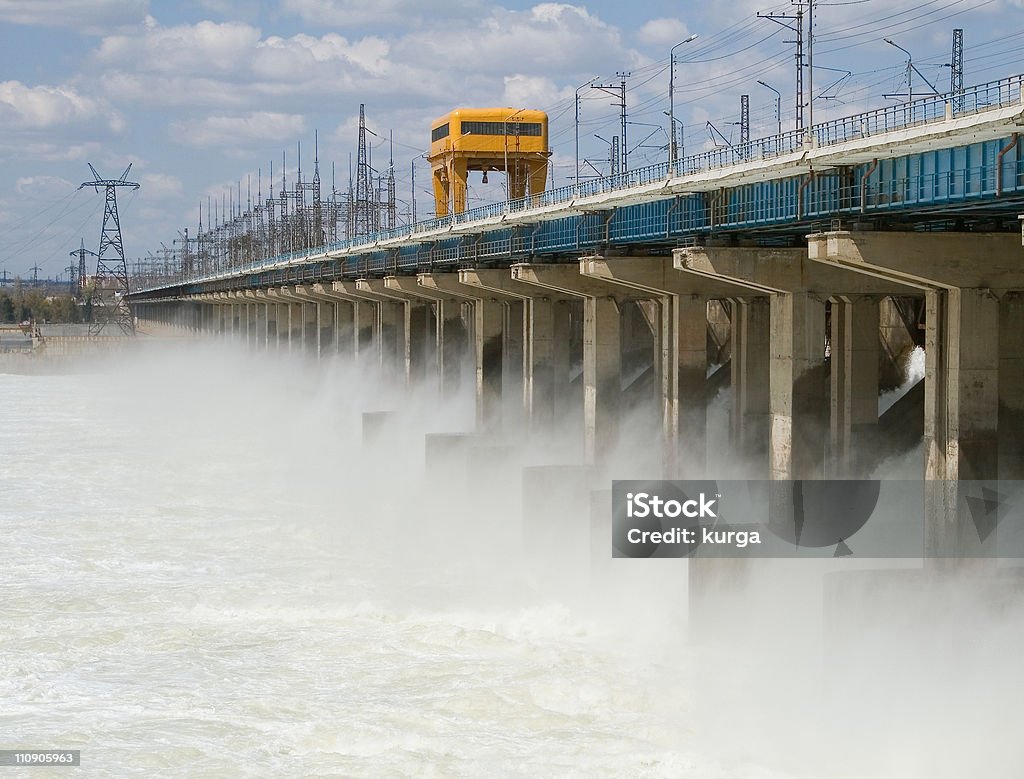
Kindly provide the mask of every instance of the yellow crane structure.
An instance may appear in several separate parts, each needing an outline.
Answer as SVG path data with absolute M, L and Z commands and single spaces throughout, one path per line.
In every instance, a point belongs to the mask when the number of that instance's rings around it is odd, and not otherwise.
M 548 146 L 548 117 L 544 111 L 520 108 L 458 108 L 439 118 L 432 124 L 430 152 L 428 158 L 431 164 L 437 218 L 466 211 L 467 181 L 469 171 L 480 171 L 486 184 L 488 171 L 505 172 L 509 199 L 517 199 L 540 194 L 545 188 L 550 152 Z

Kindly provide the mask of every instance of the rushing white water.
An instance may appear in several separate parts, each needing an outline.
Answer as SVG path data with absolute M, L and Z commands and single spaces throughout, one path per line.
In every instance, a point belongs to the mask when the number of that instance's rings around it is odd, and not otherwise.
M 882 698 L 824 706 L 819 685 L 820 636 L 793 607 L 793 625 L 766 624 L 756 643 L 738 642 L 726 655 L 696 653 L 685 637 L 685 570 L 677 560 L 630 560 L 611 572 L 591 571 L 587 551 L 522 549 L 518 466 L 472 464 L 482 487 L 474 491 L 461 473 L 423 471 L 423 430 L 465 430 L 471 403 L 416 401 L 370 449 L 361 445 L 360 412 L 398 406 L 398 399 L 342 365 L 314 367 L 279 357 L 252 357 L 216 347 L 195 347 L 189 357 L 170 352 L 136 357 L 89 376 L 0 376 L 0 525 L 4 537 L 0 592 L 0 748 L 69 748 L 82 750 L 81 776 L 642 776 L 689 777 L 963 776 L 962 767 L 924 735 L 910 756 L 886 737 L 906 713 Z M 967 739 L 1003 735 L 981 716 Z M 761 611 L 754 601 L 734 620 L 755 623 Z M 831 711 L 858 721 L 854 746 L 845 739 L 851 732 Z
M 569 774 L 722 775 L 714 758 L 700 759 L 687 744 L 683 698 L 662 693 L 680 675 L 664 662 L 664 649 L 681 643 L 678 625 L 666 624 L 654 650 L 639 655 L 618 639 L 622 624 L 574 609 L 564 596 L 537 586 L 512 544 L 514 532 L 498 533 L 490 547 L 463 539 L 457 519 L 459 494 L 425 484 L 418 449 L 397 437 L 368 459 L 358 444 L 361 401 L 347 374 L 316 375 L 297 363 L 266 362 L 209 351 L 188 361 L 170 354 L 94 376 L 0 376 L 0 522 L 5 540 L 0 588 L 0 747 L 81 748 L 84 773 L 113 776 L 514 775 Z

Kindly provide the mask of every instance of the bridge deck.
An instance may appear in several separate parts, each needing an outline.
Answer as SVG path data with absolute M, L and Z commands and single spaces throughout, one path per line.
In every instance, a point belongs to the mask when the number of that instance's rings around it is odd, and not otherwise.
M 456 262 L 566 252 L 603 244 L 678 243 L 688 235 L 726 229 L 799 227 L 812 219 L 887 212 L 944 213 L 991 209 L 996 199 L 1010 197 L 1014 209 L 1024 194 L 1024 162 L 1016 144 L 1016 133 L 1024 122 L 1024 76 L 1014 76 L 951 95 L 934 96 L 774 136 L 687 157 L 671 166 L 663 162 L 615 176 L 550 190 L 538 196 L 484 206 L 453 215 L 288 254 L 242 262 L 222 268 L 201 270 L 140 289 L 142 295 L 184 285 L 261 286 L 276 279 L 327 279 L 362 273 L 400 272 Z M 1013 145 L 1000 143 L 1011 136 Z

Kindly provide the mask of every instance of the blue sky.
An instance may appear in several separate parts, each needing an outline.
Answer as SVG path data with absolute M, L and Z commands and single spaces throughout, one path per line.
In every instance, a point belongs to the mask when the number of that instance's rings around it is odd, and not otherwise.
M 676 114 L 685 126 L 686 151 L 699 151 L 715 144 L 708 122 L 727 139 L 737 140 L 740 96 L 750 94 L 752 137 L 770 134 L 776 126 L 775 97 L 758 79 L 781 91 L 783 129 L 794 126 L 794 52 L 789 31 L 756 17 L 756 12 L 793 12 L 791 3 L 749 0 L 553 3 L 471 0 L 428 3 L 411 0 L 277 0 L 262 3 L 233 0 L 0 0 L 0 166 L 0 273 L 25 276 L 36 262 L 50 278 L 61 272 L 81 239 L 95 250 L 101 225 L 102 196 L 76 187 L 89 178 L 88 161 L 106 176 L 117 177 L 131 161 L 140 190 L 120 197 L 126 255 L 132 260 L 171 244 L 185 226 L 194 231 L 201 206 L 230 197 L 255 198 L 261 175 L 265 198 L 271 160 L 279 188 L 283 152 L 290 186 L 295 179 L 297 144 L 301 143 L 303 177 L 311 175 L 314 131 L 318 131 L 322 176 L 329 187 L 333 161 L 339 190 L 346 187 L 360 101 L 366 104 L 368 125 L 383 138 L 393 131 L 400 212 L 408 210 L 411 164 L 428 145 L 430 121 L 454 107 L 508 105 L 549 111 L 555 184 L 569 183 L 574 172 L 573 89 L 593 76 L 613 82 L 618 71 L 628 71 L 630 168 L 665 159 L 669 47 L 696 32 L 699 38 L 677 49 Z M 913 53 L 915 66 L 941 91 L 948 89 L 951 30 L 965 29 L 965 83 L 976 84 L 1023 72 L 1024 8 L 1019 0 L 855 0 L 815 6 L 815 121 L 893 104 L 887 94 L 906 92 L 904 53 L 881 40 L 888 36 Z M 581 149 L 590 173 L 607 170 L 607 148 L 600 139 L 617 132 L 618 115 L 608 96 L 584 89 L 581 107 Z M 427 164 L 420 159 L 416 172 L 418 216 L 425 216 L 431 203 Z M 470 205 L 503 197 L 497 176 L 487 185 L 472 181 Z M 376 140 L 374 167 L 385 168 L 389 147 Z M 915 74 L 915 91 L 927 89 Z

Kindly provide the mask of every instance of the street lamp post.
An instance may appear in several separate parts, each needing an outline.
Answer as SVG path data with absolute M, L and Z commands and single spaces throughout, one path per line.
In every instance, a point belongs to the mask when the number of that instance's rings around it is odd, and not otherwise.
M 678 157 L 684 159 L 686 155 L 685 150 L 685 125 L 680 121 L 670 117 L 670 120 L 673 131 L 672 135 L 669 140 L 670 146 L 675 140 L 675 133 L 674 135 L 675 126 L 678 126 L 679 134 L 679 138 Z M 663 111 L 662 113 L 667 117 L 669 116 L 669 112 Z
M 578 190 L 580 179 L 580 173 L 579 132 L 580 108 L 580 100 L 579 96 L 580 90 L 591 84 L 599 77 L 595 76 L 577 87 L 575 91 L 575 184 Z
M 670 48 L 670 67 L 669 90 L 669 123 L 670 129 L 669 160 L 670 166 L 675 163 L 677 158 L 676 151 L 674 109 L 674 78 L 675 50 L 679 47 L 696 39 L 699 35 L 693 34 L 681 41 Z
M 762 80 L 757 80 L 757 83 L 772 91 L 776 96 L 777 135 L 782 135 L 781 114 L 781 93 L 776 89 Z
M 884 38 L 883 41 L 903 51 L 907 55 L 908 61 L 907 59 L 906 73 L 908 93 L 908 102 L 912 102 L 913 98 L 912 83 L 912 76 L 913 70 L 912 55 L 908 50 L 897 44 L 892 40 L 888 38 Z

